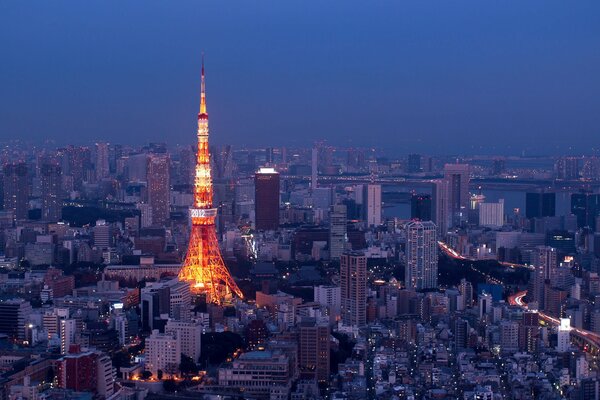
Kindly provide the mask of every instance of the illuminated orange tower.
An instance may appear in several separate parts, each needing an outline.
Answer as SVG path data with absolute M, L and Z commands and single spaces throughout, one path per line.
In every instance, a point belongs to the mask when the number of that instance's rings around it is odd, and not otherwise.
M 200 111 L 198 115 L 198 137 L 197 160 L 195 171 L 194 194 L 194 204 L 190 211 L 192 228 L 186 257 L 178 278 L 191 283 L 192 293 L 197 294 L 205 294 L 207 302 L 220 304 L 234 293 L 242 299 L 243 295 L 224 264 L 216 235 L 215 220 L 218 210 L 212 206 L 212 183 L 210 165 L 210 157 L 208 143 L 209 136 L 208 117 L 206 107 L 204 61 L 202 61 L 201 88 L 201 96 Z

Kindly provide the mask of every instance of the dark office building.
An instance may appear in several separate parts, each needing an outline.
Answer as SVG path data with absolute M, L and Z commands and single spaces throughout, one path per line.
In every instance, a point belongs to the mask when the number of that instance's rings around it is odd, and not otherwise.
M 22 299 L 13 299 L 11 300 L 0 301 L 0 333 L 8 335 L 11 339 L 24 339 L 25 335 L 25 326 L 27 319 L 32 314 L 32 308 L 30 303 Z
M 571 232 L 555 230 L 547 233 L 546 238 L 546 245 L 551 247 L 556 248 L 561 255 L 567 255 L 576 253 L 576 249 L 575 234 Z
M 526 218 L 538 218 L 542 217 L 555 216 L 556 202 L 556 194 L 552 192 L 548 193 L 541 192 L 537 193 L 533 192 L 534 193 L 526 193 Z
M 421 155 L 419 154 L 409 154 L 408 157 L 408 172 L 410 173 L 414 173 L 421 172 Z
M 280 180 L 279 174 L 272 168 L 261 168 L 255 175 L 255 216 L 256 222 L 255 226 L 257 230 L 276 230 L 279 226 L 279 212 Z
M 598 216 L 600 209 L 600 195 L 588 193 L 573 193 L 571 196 L 571 213 L 577 217 L 577 227 L 580 228 L 588 227 L 595 231 L 596 229 L 596 217 Z
M 411 198 L 411 219 L 417 219 L 423 221 L 432 221 L 432 205 L 431 196 L 427 194 L 414 194 Z

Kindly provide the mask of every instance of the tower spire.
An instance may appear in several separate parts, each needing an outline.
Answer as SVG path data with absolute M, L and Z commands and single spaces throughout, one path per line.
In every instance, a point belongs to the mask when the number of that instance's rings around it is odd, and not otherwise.
M 199 115 L 207 115 L 206 107 L 206 103 L 205 82 L 205 76 L 204 57 L 204 53 L 202 53 L 202 57 L 201 78 L 201 94 L 200 111 Z

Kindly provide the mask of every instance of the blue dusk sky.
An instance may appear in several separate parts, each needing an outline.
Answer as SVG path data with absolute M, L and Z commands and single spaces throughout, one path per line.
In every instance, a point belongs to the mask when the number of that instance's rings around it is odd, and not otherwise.
M 51 138 L 58 144 L 87 144 L 99 140 L 129 144 L 157 141 L 171 145 L 193 143 L 199 99 L 201 52 L 205 51 L 208 107 L 212 143 L 245 146 L 307 146 L 322 138 L 335 145 L 381 147 L 396 155 L 417 152 L 436 154 L 464 153 L 531 154 L 589 153 L 600 146 L 600 1 L 508 0 L 416 1 L 147 1 L 4 1 L 0 2 L 0 141 L 19 138 L 37 143 Z

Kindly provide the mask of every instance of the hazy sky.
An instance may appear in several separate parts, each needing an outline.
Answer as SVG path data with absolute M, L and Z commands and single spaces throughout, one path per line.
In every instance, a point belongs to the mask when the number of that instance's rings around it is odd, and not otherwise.
M 400 155 L 412 152 L 442 153 L 555 153 L 565 151 L 587 152 L 600 146 L 600 0 L 481 1 L 347 1 L 53 1 L 37 1 L 0 1 L 0 141 L 16 137 L 38 141 L 53 137 L 59 144 L 104 140 L 128 144 L 163 140 L 171 145 L 194 142 L 198 104 L 201 51 L 206 53 L 207 91 L 212 143 L 246 146 L 306 145 L 323 138 L 334 144 L 385 147 Z

